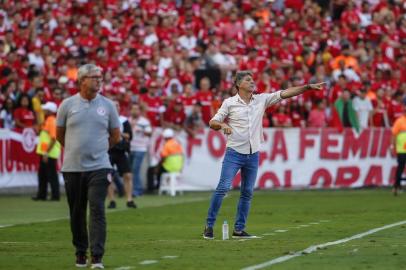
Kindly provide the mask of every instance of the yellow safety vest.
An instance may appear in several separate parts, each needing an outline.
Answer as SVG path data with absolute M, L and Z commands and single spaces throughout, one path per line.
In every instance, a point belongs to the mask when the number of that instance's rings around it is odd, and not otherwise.
M 39 137 L 37 146 L 36 151 L 37 154 L 42 155 L 48 154 L 48 157 L 56 159 L 58 159 L 61 153 L 61 146 L 59 142 L 57 140 L 54 144 L 51 150 L 49 152 L 48 149 L 52 139 L 48 132 L 44 130 L 41 130 Z
M 406 132 L 401 132 L 397 134 L 396 139 L 396 153 L 406 153 Z
M 173 154 L 175 155 L 171 155 L 167 156 L 162 164 L 163 167 L 166 171 L 171 172 L 179 172 L 182 170 L 183 166 L 183 155 L 181 154 Z
M 164 146 L 161 152 L 161 157 L 165 158 L 162 164 L 163 167 L 166 171 L 171 172 L 179 172 L 182 170 L 183 166 L 183 151 L 182 147 L 176 140 L 172 138 L 165 142 Z

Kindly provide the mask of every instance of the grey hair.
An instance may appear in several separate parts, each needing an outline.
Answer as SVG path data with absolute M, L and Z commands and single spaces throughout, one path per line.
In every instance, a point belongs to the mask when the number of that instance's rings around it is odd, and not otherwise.
M 237 91 L 239 90 L 238 86 L 243 78 L 247 76 L 253 76 L 253 72 L 249 70 L 244 70 L 242 71 L 237 71 L 235 76 L 234 83 L 234 88 L 238 89 L 237 90 Z
M 90 73 L 97 71 L 102 71 L 102 68 L 93 64 L 87 64 L 80 66 L 78 70 L 77 77 L 77 81 L 80 83 L 82 81 L 83 77 L 87 76 Z

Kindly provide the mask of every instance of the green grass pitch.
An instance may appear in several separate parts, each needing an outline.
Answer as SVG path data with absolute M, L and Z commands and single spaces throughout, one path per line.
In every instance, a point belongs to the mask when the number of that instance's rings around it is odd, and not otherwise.
M 394 198 L 388 189 L 370 190 L 302 191 L 255 191 L 247 227 L 247 231 L 263 238 L 242 241 L 232 239 L 225 241 L 221 240 L 221 224 L 226 219 L 232 229 L 239 193 L 235 191 L 230 192 L 223 202 L 215 229 L 215 240 L 204 240 L 201 236 L 211 193 L 205 192 L 194 192 L 172 198 L 167 196 L 144 196 L 136 200 L 139 209 L 126 209 L 124 201 L 118 201 L 118 210 L 107 211 L 108 233 L 104 262 L 106 269 L 239 269 L 257 265 L 305 249 L 310 246 L 342 239 L 393 223 L 406 220 L 406 193 Z M 65 198 L 60 202 L 33 202 L 26 196 L 3 196 L 0 201 L 0 269 L 77 269 L 74 265 L 74 252 L 67 218 L 68 212 Z M 266 268 L 267 269 L 338 269 L 406 269 L 406 224 L 383 230 L 363 237 L 315 251 Z

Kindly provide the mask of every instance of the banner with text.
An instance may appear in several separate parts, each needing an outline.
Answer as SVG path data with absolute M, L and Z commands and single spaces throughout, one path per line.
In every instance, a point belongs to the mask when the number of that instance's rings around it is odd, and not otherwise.
M 260 160 L 256 187 L 261 189 L 270 188 L 332 188 L 374 186 L 385 186 L 392 185 L 396 168 L 396 160 L 391 151 L 391 129 L 367 129 L 358 134 L 350 128 L 340 132 L 334 129 L 290 128 L 292 129 L 264 129 L 265 141 L 261 147 L 260 154 Z M 193 138 L 187 138 L 184 134 L 178 137 L 183 143 L 186 154 L 186 163 L 183 173 L 185 182 L 199 189 L 214 189 L 218 183 L 223 159 L 226 148 L 226 140 L 224 135 L 220 132 L 207 129 Z M 160 139 L 158 131 L 154 138 L 153 152 L 158 153 Z M 239 172 L 233 182 L 233 187 L 239 187 L 241 179 Z
M 27 186 L 37 186 L 37 173 L 39 162 L 39 158 L 35 151 L 37 140 L 37 136 L 34 130 L 30 128 L 26 128 L 20 133 L 5 129 L 0 129 L 0 188 Z
M 272 188 L 330 188 L 376 186 L 385 186 L 392 185 L 396 167 L 396 160 L 390 149 L 391 143 L 391 133 L 389 129 L 367 129 L 358 134 L 351 129 L 347 129 L 342 132 L 332 129 L 312 129 L 308 128 L 300 129 L 264 129 L 265 140 L 260 151 L 260 161 L 256 186 L 261 189 Z M 209 190 L 215 188 L 219 179 L 222 162 L 226 148 L 226 137 L 220 132 L 206 129 L 192 138 L 182 132 L 176 136 L 184 147 L 186 159 L 183 175 L 183 180 L 191 190 Z M 26 128 L 21 134 L 0 128 L 0 188 L 23 186 L 37 186 L 37 179 L 38 157 L 35 153 L 36 136 L 34 131 Z M 162 142 L 161 130 L 155 130 L 152 139 L 150 155 L 152 165 L 157 163 Z M 238 187 L 241 180 L 239 172 L 233 182 L 233 187 Z

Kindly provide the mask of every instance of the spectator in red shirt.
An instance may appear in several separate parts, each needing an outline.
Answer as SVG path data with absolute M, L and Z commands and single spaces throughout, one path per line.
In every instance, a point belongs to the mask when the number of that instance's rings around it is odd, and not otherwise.
M 141 102 L 147 107 L 147 117 L 150 121 L 152 126 L 156 127 L 161 125 L 161 122 L 162 114 L 165 110 L 163 106 L 163 103 L 161 99 L 157 94 L 157 88 L 158 86 L 156 82 L 151 82 L 148 88 L 148 92 L 140 97 Z
M 17 103 L 17 106 L 14 112 L 15 126 L 16 131 L 22 132 L 21 131 L 25 128 L 34 128 L 36 123 L 36 121 L 35 114 L 32 108 L 32 105 L 30 97 L 26 94 L 21 94 L 21 95 Z
M 210 79 L 206 77 L 205 77 L 200 80 L 200 89 L 196 94 L 197 101 L 199 101 L 202 105 L 202 110 L 203 120 L 207 126 L 213 115 L 212 104 L 213 99 L 213 94 L 210 89 Z
M 254 74 L 262 71 L 264 67 L 265 66 L 263 62 L 261 62 L 258 56 L 258 52 L 256 48 L 250 48 L 248 51 L 248 56 L 241 59 L 239 67 L 239 69 L 244 70 L 252 70 Z
M 192 84 L 189 83 L 184 86 L 184 90 L 181 96 L 182 102 L 183 103 L 186 115 L 190 115 L 192 111 L 194 106 L 197 102 L 197 98 L 192 88 Z
M 279 106 L 276 113 L 272 115 L 272 120 L 274 128 L 275 127 L 292 127 L 292 120 L 288 114 L 286 110 L 286 106 L 283 105 Z
M 168 109 L 167 109 L 163 115 L 163 125 L 161 125 L 165 128 L 171 128 L 177 131 L 181 130 L 184 127 L 184 123 L 186 118 L 186 113 L 185 115 L 183 104 L 181 99 L 177 98 L 173 103 L 174 104 L 170 104 Z
M 372 119 L 374 128 L 375 127 L 389 127 L 389 121 L 387 111 L 387 106 L 383 99 L 384 95 L 384 91 L 383 89 L 379 89 L 376 93 L 376 99 L 372 100 L 372 104 L 374 108 L 373 113 Z
M 347 28 L 350 28 L 350 25 L 354 24 L 358 24 L 362 21 L 361 20 L 359 16 L 359 12 L 355 6 L 354 2 L 353 1 L 349 1 L 344 11 L 341 15 L 341 19 L 340 17 L 343 26 Z
M 393 95 L 393 97 L 389 104 L 388 112 L 388 116 L 390 121 L 391 126 L 392 125 L 396 119 L 403 115 L 404 111 L 403 106 L 403 96 L 402 92 L 398 91 Z
M 59 106 L 62 102 L 64 98 L 63 95 L 63 90 L 59 88 L 56 88 L 52 93 L 52 100 L 57 106 L 58 108 Z
M 325 113 L 326 104 L 324 100 L 317 100 L 316 102 L 316 106 L 310 111 L 308 119 L 308 127 L 319 127 L 319 128 L 328 126 L 327 125 L 326 112 Z
M 347 80 L 345 75 L 342 74 L 338 76 L 338 80 L 336 84 L 330 90 L 329 95 L 329 99 L 330 103 L 334 103 L 341 95 L 346 88 L 347 90 Z
M 292 127 L 305 127 L 306 125 L 305 117 L 305 113 L 303 108 L 297 99 L 291 99 L 290 102 L 290 117 L 292 121 Z

